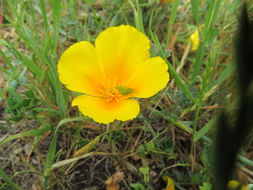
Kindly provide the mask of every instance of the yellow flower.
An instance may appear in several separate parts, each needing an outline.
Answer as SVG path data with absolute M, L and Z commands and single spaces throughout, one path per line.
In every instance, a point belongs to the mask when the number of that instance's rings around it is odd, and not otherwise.
M 241 185 L 238 181 L 234 180 L 231 180 L 229 181 L 227 186 L 229 190 L 237 190 L 240 186 L 240 190 L 247 190 L 247 187 L 243 185 Z
M 173 179 L 168 176 L 163 176 L 163 180 L 168 183 L 167 184 L 167 185 L 165 190 L 175 190 L 175 187 Z
M 199 34 L 199 30 L 198 29 L 194 31 L 191 35 L 189 39 L 189 40 L 191 43 L 191 51 L 196 51 L 198 49 L 200 42 Z
M 168 66 L 162 58 L 158 57 L 150 57 L 149 51 L 150 45 L 149 39 L 142 33 L 133 27 L 126 25 L 122 25 L 117 27 L 111 27 L 100 33 L 95 42 L 95 46 L 86 41 L 79 42 L 74 44 L 64 51 L 58 63 L 58 70 L 60 81 L 69 89 L 73 91 L 80 92 L 84 94 L 77 97 L 72 101 L 72 106 L 78 106 L 79 110 L 86 116 L 90 117 L 97 122 L 107 124 L 116 120 L 126 121 L 134 118 L 139 114 L 140 108 L 138 102 L 135 98 L 147 98 L 152 96 L 164 88 L 169 80 Z

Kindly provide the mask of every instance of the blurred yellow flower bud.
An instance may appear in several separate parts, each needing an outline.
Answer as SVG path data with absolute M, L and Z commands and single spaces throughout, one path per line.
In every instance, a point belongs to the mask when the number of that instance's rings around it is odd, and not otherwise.
M 237 190 L 240 186 L 240 190 L 247 190 L 247 187 L 238 182 L 239 181 L 233 180 L 231 180 L 229 181 L 227 186 L 229 190 Z
M 189 40 L 191 43 L 191 51 L 196 51 L 198 49 L 200 42 L 199 34 L 199 30 L 198 29 L 194 31 L 189 38 Z
M 173 179 L 168 176 L 163 176 L 163 180 L 168 183 L 167 184 L 167 185 L 165 190 L 175 190 L 175 187 Z

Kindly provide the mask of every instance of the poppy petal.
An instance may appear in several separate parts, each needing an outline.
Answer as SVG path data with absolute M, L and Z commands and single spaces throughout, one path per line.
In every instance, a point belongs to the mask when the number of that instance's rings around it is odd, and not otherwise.
M 87 116 L 91 118 L 97 122 L 107 124 L 114 121 L 115 120 L 119 120 L 123 121 L 130 120 L 134 118 L 139 114 L 140 108 L 138 103 L 137 100 L 131 99 L 127 99 L 121 100 L 118 102 L 114 101 L 110 102 L 107 102 L 104 98 L 94 97 L 86 95 L 82 95 L 77 97 L 72 101 L 72 106 L 78 106 L 79 110 L 83 113 L 83 115 Z
M 105 82 L 103 75 L 98 63 L 96 53 L 94 46 L 90 42 L 83 41 L 74 44 L 64 51 L 58 63 L 58 68 L 59 78 L 62 83 L 69 89 L 73 91 L 80 92 L 87 94 L 94 95 L 99 95 L 101 94 L 97 91 L 106 85 L 101 82 Z
M 135 73 L 124 85 L 133 90 L 133 95 L 134 97 L 143 98 L 147 98 L 152 96 L 164 88 L 167 84 L 169 80 L 168 66 L 162 58 L 158 57 L 154 57 L 148 59 L 140 65 L 140 66 L 136 71 Z
M 145 60 L 149 58 L 149 54 L 150 42 L 148 38 L 141 32 L 131 26 L 121 25 L 117 27 L 111 27 L 107 29 L 100 33 L 95 42 L 95 46 L 98 59 L 101 65 L 102 66 L 107 77 L 111 83 L 111 87 L 116 86 L 114 85 L 119 85 L 126 80 L 132 75 L 135 68 L 141 63 Z

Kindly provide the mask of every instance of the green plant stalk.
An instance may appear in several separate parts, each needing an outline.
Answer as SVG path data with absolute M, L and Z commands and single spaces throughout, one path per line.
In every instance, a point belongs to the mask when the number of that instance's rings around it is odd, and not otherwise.
M 202 81 L 198 97 L 197 102 L 194 113 L 193 130 L 191 145 L 191 153 L 193 153 L 195 141 L 194 141 L 197 131 L 198 122 L 199 118 L 200 111 L 202 107 L 204 95 L 207 89 L 211 73 L 211 67 L 212 69 L 214 62 L 215 64 L 216 53 L 217 55 L 217 50 L 215 46 L 214 47 L 210 53 L 210 57 L 207 63 L 206 64 L 206 68 L 203 80 Z

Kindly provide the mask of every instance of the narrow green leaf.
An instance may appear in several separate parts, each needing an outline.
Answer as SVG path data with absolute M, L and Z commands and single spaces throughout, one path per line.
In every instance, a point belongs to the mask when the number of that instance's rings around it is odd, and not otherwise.
M 214 117 L 205 124 L 200 130 L 195 133 L 193 138 L 194 142 L 198 141 L 200 138 L 204 137 L 206 133 L 208 133 L 209 130 L 213 127 L 214 127 L 217 121 L 218 116 L 216 116 Z
M 247 165 L 251 167 L 253 167 L 253 161 L 245 157 L 246 156 L 239 155 L 238 158 L 240 161 Z
M 205 63 L 203 60 L 205 53 L 206 49 L 206 45 L 209 39 L 212 32 L 212 29 L 211 31 L 214 22 L 218 14 L 219 9 L 222 1 L 220 0 L 211 0 L 208 5 L 209 7 L 207 12 L 205 16 L 205 22 L 203 28 L 202 36 L 201 40 L 202 40 L 198 49 L 197 54 L 195 59 L 194 64 L 192 75 L 192 80 L 191 84 L 195 84 L 194 83 L 196 80 L 200 70 L 201 66 Z
M 25 55 L 15 48 L 12 44 L 7 41 L 3 40 L 0 40 L 0 44 L 4 46 L 10 50 L 14 55 L 17 59 L 18 59 L 33 73 L 35 77 L 40 80 L 42 75 L 41 70 L 30 58 Z
M 177 120 L 171 117 L 170 117 L 166 114 L 153 109 L 152 110 L 155 114 L 159 115 L 168 121 L 172 123 L 183 130 L 184 131 L 189 132 L 187 133 L 192 134 L 192 128 L 184 124 L 183 121 Z
M 198 0 L 191 0 L 192 9 L 193 13 L 193 17 L 196 23 L 198 24 L 199 22 L 199 7 L 200 1 Z
M 150 28 L 150 32 L 149 30 L 152 39 L 155 43 L 159 49 L 160 53 L 161 53 L 164 60 L 166 60 L 166 64 L 167 63 L 169 67 L 168 68 L 170 74 L 175 81 L 186 95 L 191 101 L 195 103 L 196 101 L 194 97 L 193 97 L 188 88 L 185 84 L 181 78 L 170 63 L 167 59 L 165 55 L 161 44 L 156 34 L 153 33 L 151 29 Z
M 0 179 L 2 179 L 9 185 L 14 189 L 17 190 L 21 190 L 22 188 L 17 184 L 8 176 L 6 175 L 4 171 L 0 169 Z M 3 184 L 1 187 L 0 185 L 0 190 L 5 190 L 3 189 L 4 185 Z
M 43 175 L 44 173 L 43 182 L 43 189 L 47 190 L 47 181 L 51 168 L 56 157 L 56 150 L 57 140 L 59 133 L 59 128 L 63 125 L 70 122 L 77 121 L 82 121 L 86 118 L 82 117 L 77 117 L 75 118 L 66 118 L 61 120 L 56 127 L 51 141 L 49 149 L 45 163 L 44 168 L 44 170 Z
M 93 155 L 92 151 L 91 153 L 87 153 L 81 156 L 69 159 L 68 159 L 61 161 L 60 161 L 56 163 L 51 166 L 51 169 L 53 169 L 64 166 L 65 165 L 75 162 L 79 160 Z
M 176 19 L 178 8 L 181 2 L 181 0 L 175 0 L 177 1 L 173 2 L 173 7 L 172 5 L 171 13 L 169 17 L 168 24 L 168 29 L 166 38 L 165 47 L 167 47 L 170 41 L 170 34 L 172 30 L 172 26 L 174 23 Z
M 40 129 L 35 129 L 28 131 L 20 133 L 10 136 L 6 138 L 1 141 L 0 142 L 0 146 L 7 143 L 12 140 L 19 138 L 33 136 L 40 136 L 49 131 L 51 130 L 48 128 L 38 128 Z

